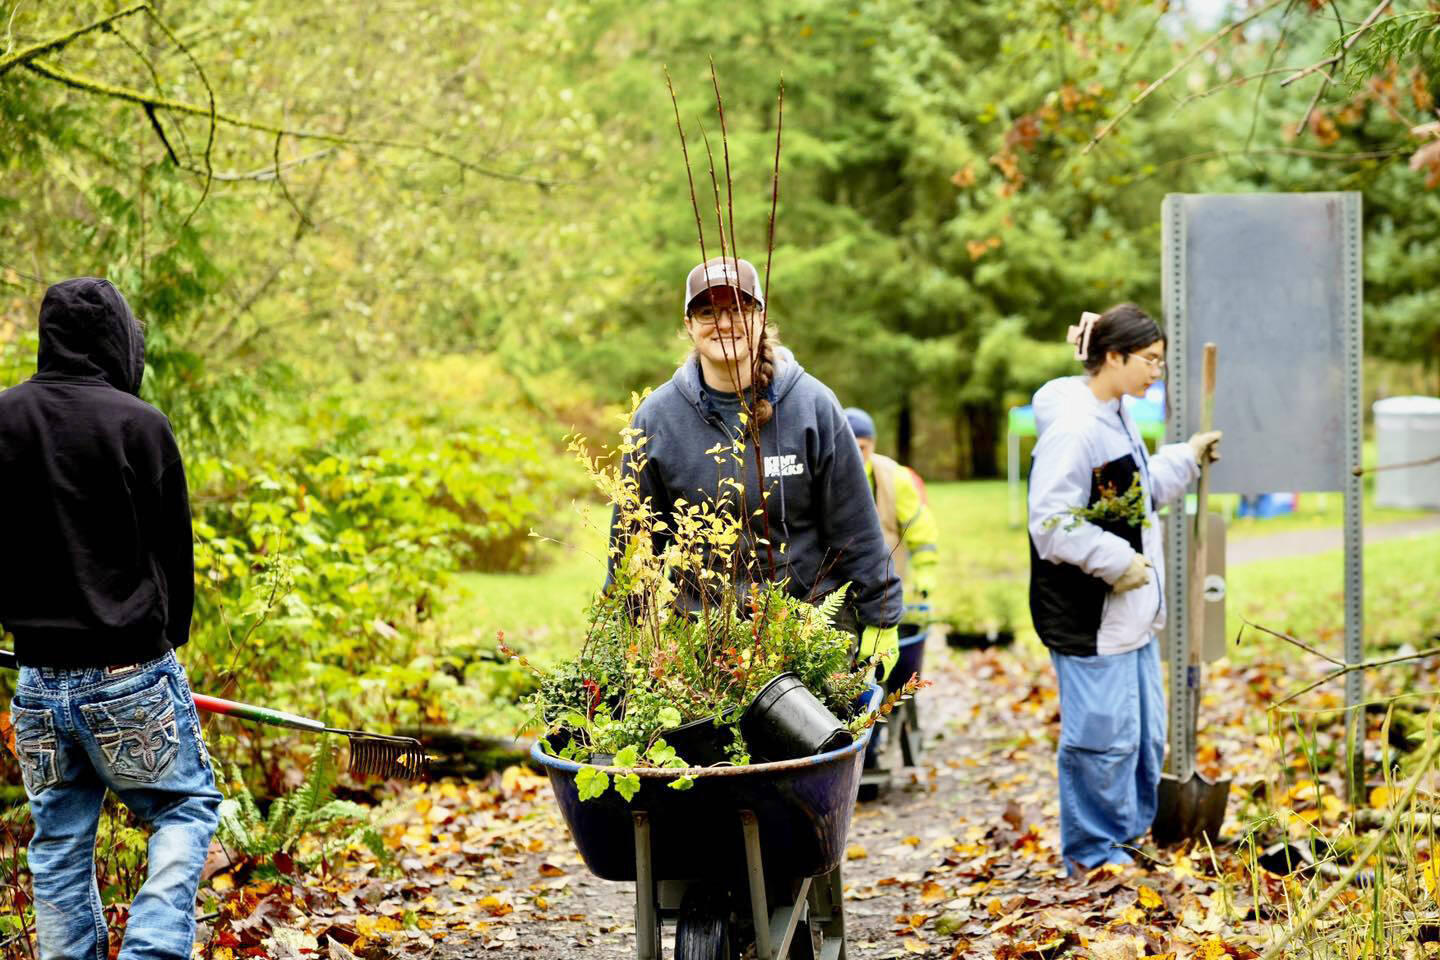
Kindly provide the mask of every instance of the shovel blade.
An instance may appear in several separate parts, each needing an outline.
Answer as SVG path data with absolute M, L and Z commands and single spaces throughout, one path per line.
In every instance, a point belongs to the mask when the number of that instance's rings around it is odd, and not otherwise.
M 1169 774 L 1163 775 L 1159 786 L 1157 811 L 1151 830 L 1153 840 L 1158 846 L 1167 847 L 1208 837 L 1212 843 L 1218 841 L 1225 814 L 1230 784 L 1229 779 L 1213 783 L 1198 772 L 1182 780 Z

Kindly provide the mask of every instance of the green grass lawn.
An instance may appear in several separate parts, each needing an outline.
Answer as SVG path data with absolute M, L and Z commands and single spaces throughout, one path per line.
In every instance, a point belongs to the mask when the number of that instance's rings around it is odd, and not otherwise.
M 587 603 L 604 580 L 603 550 L 609 510 L 593 505 L 579 506 L 580 522 L 572 522 L 569 506 L 557 514 L 556 527 L 572 528 L 564 543 L 543 543 L 541 549 L 549 564 L 536 574 L 460 574 L 443 615 L 446 634 L 454 643 L 492 645 L 497 630 L 503 630 L 509 643 L 540 665 L 574 652 L 583 633 Z M 1028 549 L 1025 528 L 1009 526 L 1004 480 L 929 484 L 928 493 L 942 536 L 938 596 L 933 599 L 936 613 L 965 627 L 1012 626 L 1023 641 L 1033 639 L 1028 613 Z M 1338 652 L 1343 638 L 1343 560 L 1339 551 L 1264 561 L 1229 568 L 1228 635 L 1234 637 L 1243 617 Z M 1440 598 L 1435 571 L 1440 570 L 1440 534 L 1375 543 L 1366 549 L 1366 637 L 1371 646 L 1419 645 L 1440 630 Z M 1229 536 L 1240 538 L 1303 528 L 1339 527 L 1341 520 L 1342 496 L 1302 496 L 1300 513 L 1292 517 L 1232 522 Z M 1238 657 L 1263 656 L 1281 642 L 1250 634 Z M 1375 523 L 1419 515 L 1415 512 L 1367 510 L 1366 520 Z
M 563 542 L 548 540 L 538 546 L 542 570 L 532 574 L 463 573 L 456 576 L 454 593 L 448 600 L 442 620 L 447 633 L 458 642 L 492 644 L 497 632 L 503 630 L 510 645 L 540 665 L 574 652 L 583 633 L 589 599 L 602 587 L 605 576 L 604 549 L 610 514 L 608 508 L 590 504 L 578 504 L 565 507 L 556 520 L 556 529 L 568 529 Z M 540 529 L 535 533 L 546 536 L 550 531 Z

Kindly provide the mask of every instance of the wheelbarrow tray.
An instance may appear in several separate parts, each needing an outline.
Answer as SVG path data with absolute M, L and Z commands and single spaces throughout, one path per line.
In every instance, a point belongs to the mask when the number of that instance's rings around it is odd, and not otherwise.
M 739 767 L 710 767 L 679 770 L 635 769 L 642 786 L 629 803 L 612 788 L 599 797 L 581 801 L 575 782 L 581 764 L 543 753 L 537 741 L 530 758 L 545 770 L 574 842 L 589 869 L 599 878 L 615 881 L 636 880 L 634 817 L 638 812 L 647 815 L 653 839 L 651 853 L 654 880 L 715 880 L 746 875 L 746 857 L 740 812 L 753 813 L 768 866 L 792 878 L 815 877 L 830 872 L 841 862 L 859 784 L 862 761 L 873 727 L 846 747 L 815 756 Z M 669 787 L 684 774 L 693 778 L 693 785 L 684 791 Z M 602 767 L 612 776 L 621 770 Z

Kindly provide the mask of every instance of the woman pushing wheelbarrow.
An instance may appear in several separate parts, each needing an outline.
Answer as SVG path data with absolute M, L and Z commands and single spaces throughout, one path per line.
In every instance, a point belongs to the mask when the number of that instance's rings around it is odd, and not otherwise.
M 1134 304 L 1120 304 L 1102 314 L 1086 313 L 1068 334 L 1086 374 L 1049 381 L 1033 397 L 1038 437 L 1032 460 L 1029 495 L 1031 562 L 1030 605 L 1036 632 L 1049 649 L 1061 692 L 1061 733 L 1058 761 L 1062 855 L 1069 873 L 1133 861 L 1125 848 L 1148 830 L 1155 815 L 1165 742 L 1165 711 L 1156 634 L 1165 624 L 1166 604 L 1158 506 L 1180 498 L 1199 473 L 1201 458 L 1217 459 L 1218 431 L 1200 433 L 1149 455 L 1122 398 L 1141 395 L 1164 374 L 1165 337 L 1158 324 Z

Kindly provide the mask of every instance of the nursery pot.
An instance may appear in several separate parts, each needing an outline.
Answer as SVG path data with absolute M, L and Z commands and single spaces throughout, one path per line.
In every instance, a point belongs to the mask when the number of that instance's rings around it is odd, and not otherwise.
M 714 715 L 689 722 L 677 727 L 662 731 L 659 736 L 691 767 L 711 766 L 729 760 L 726 750 L 734 741 L 731 725 L 735 716 L 733 712 L 724 717 Z
M 764 686 L 741 717 L 740 726 L 752 753 L 768 761 L 778 761 L 816 755 L 846 746 L 854 741 L 854 736 L 828 708 L 792 673 L 783 673 Z

